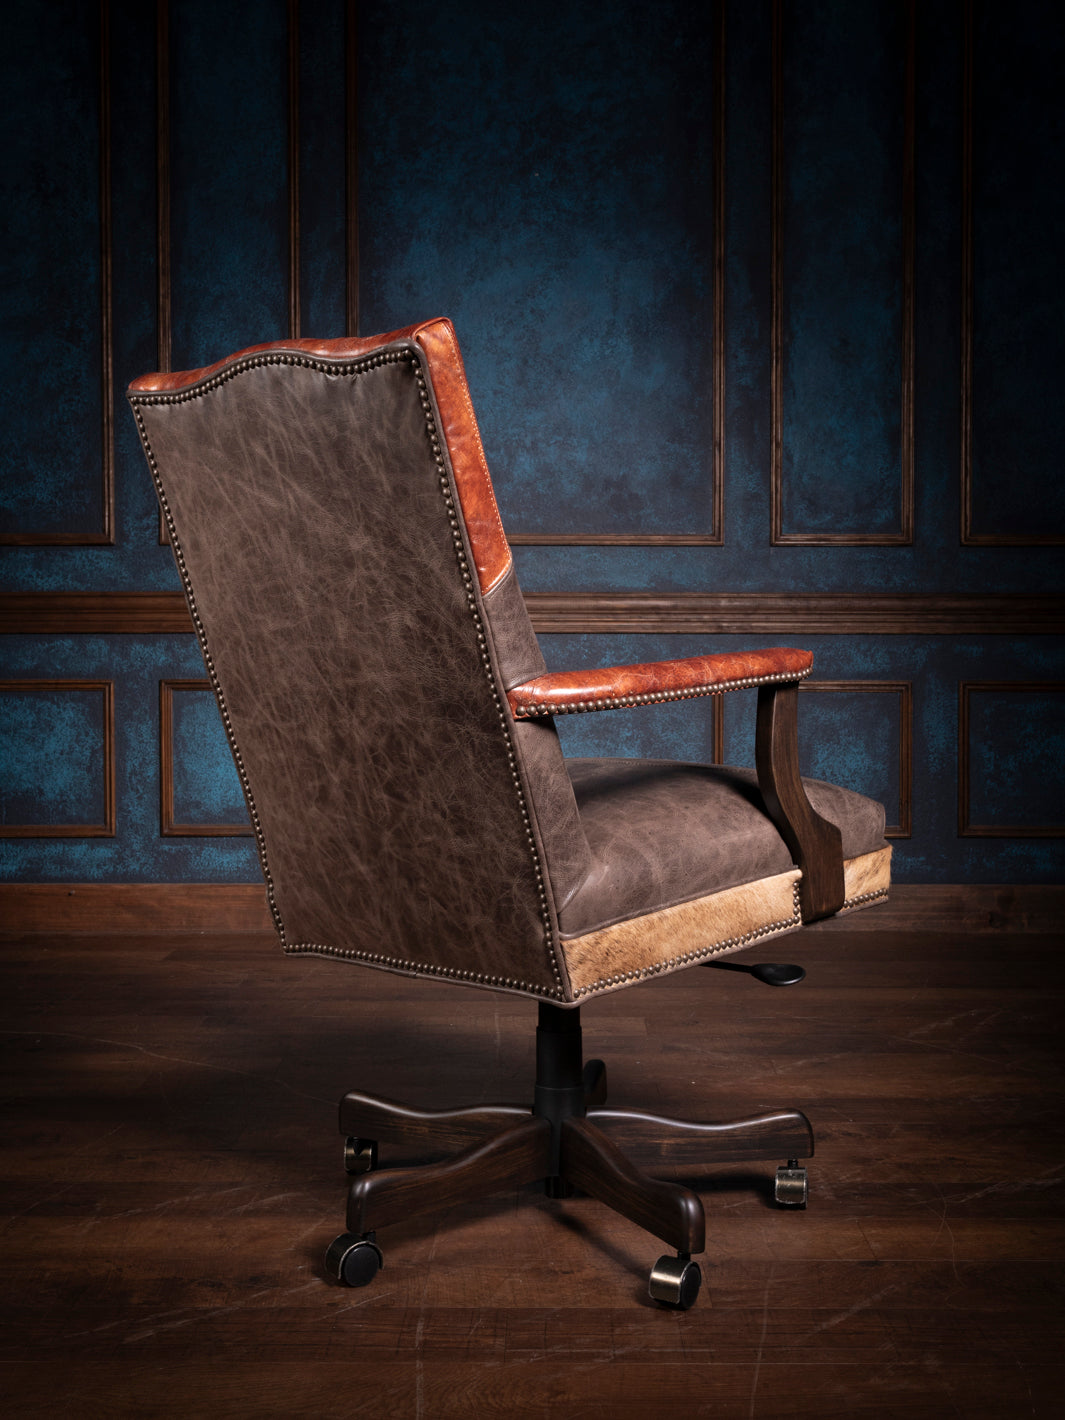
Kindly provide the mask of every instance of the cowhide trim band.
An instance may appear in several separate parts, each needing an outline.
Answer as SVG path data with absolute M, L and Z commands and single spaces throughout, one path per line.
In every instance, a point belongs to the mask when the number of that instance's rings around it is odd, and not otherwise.
M 851 911 L 871 904 L 886 899 L 890 885 L 891 845 L 886 845 L 881 849 L 844 861 L 844 882 L 845 900 L 839 912 Z
M 634 982 L 701 963 L 717 955 L 740 950 L 761 939 L 801 927 L 798 868 L 786 873 L 724 890 L 690 902 L 679 904 L 563 942 L 575 999 L 630 985 Z
M 747 948 L 757 941 L 802 927 L 799 869 L 793 867 L 789 872 L 724 890 L 687 903 L 681 903 L 574 938 L 561 939 L 576 1001 Z M 887 846 L 844 862 L 847 896 L 841 912 L 860 909 L 887 898 L 890 882 L 891 846 Z

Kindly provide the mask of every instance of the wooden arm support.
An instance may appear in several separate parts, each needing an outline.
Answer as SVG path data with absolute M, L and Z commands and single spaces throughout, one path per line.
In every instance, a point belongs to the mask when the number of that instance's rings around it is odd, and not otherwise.
M 582 671 L 547 673 L 508 691 L 508 701 L 516 719 L 605 710 L 660 703 L 776 683 L 793 683 L 809 674 L 812 667 L 812 653 L 788 647 L 751 652 L 729 653 Z
M 810 921 L 837 913 L 845 900 L 842 838 L 839 828 L 815 812 L 808 799 L 799 773 L 797 719 L 798 685 L 794 683 L 760 687 L 758 696 L 756 742 L 756 765 L 759 787 L 769 814 L 801 871 L 800 902 L 803 921 Z

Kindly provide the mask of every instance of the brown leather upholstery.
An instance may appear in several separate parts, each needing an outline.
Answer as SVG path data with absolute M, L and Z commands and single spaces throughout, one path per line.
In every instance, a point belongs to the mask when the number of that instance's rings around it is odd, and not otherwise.
M 362 363 L 259 353 L 177 394 L 145 394 L 135 405 L 168 515 L 172 539 L 247 796 L 279 931 L 288 950 L 344 955 L 371 964 L 551 995 L 565 991 L 553 941 L 555 920 L 485 633 L 485 618 L 446 468 L 435 462 L 422 366 L 409 345 Z
M 754 771 L 676 762 L 635 759 L 574 759 L 567 762 L 592 863 L 579 891 L 559 911 L 560 930 L 564 938 L 579 936 L 613 923 L 791 870 L 793 861 L 782 839 L 766 816 Z M 866 797 L 817 781 L 803 781 L 816 811 L 842 829 L 844 859 L 860 858 L 883 847 L 885 820 L 883 807 Z
M 703 903 L 693 920 L 701 932 L 721 892 L 768 879 L 785 883 L 789 916 L 781 917 L 779 893 L 743 898 L 744 932 L 726 934 L 713 950 L 798 924 L 792 857 L 766 812 L 750 773 L 641 761 L 564 761 L 549 709 L 597 708 L 801 678 L 810 668 L 807 652 L 785 650 L 549 676 L 530 624 L 502 529 L 451 324 L 437 320 L 374 339 L 286 342 L 254 348 L 199 371 L 143 377 L 129 393 L 248 803 L 278 930 L 286 950 L 339 956 L 389 970 L 432 975 L 570 1004 L 578 999 L 567 962 L 581 960 L 582 997 L 624 982 L 626 952 L 643 972 L 688 964 L 671 955 L 663 923 L 680 904 Z M 844 858 L 855 863 L 883 850 L 883 812 L 867 800 L 831 786 L 809 785 L 813 807 L 843 830 Z

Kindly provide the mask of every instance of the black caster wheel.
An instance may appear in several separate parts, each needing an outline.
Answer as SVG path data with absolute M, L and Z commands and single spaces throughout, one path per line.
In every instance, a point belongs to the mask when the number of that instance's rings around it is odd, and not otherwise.
M 350 1287 L 368 1286 L 383 1265 L 382 1255 L 371 1234 L 363 1237 L 353 1233 L 343 1233 L 334 1240 L 325 1254 L 325 1270 L 339 1282 Z
M 370 1172 L 377 1167 L 377 1144 L 375 1140 L 364 1139 L 354 1136 L 348 1136 L 345 1141 L 344 1150 L 344 1165 L 347 1173 L 354 1175 Z
M 774 1198 L 778 1206 L 791 1209 L 806 1209 L 808 1199 L 808 1176 L 806 1168 L 799 1165 L 797 1160 L 793 1159 L 786 1165 L 779 1167 L 776 1173 Z
M 673 1310 L 687 1310 L 694 1304 L 701 1286 L 701 1271 L 697 1263 L 683 1255 L 676 1257 L 665 1255 L 658 1259 L 651 1272 L 648 1287 L 649 1295 L 660 1304 Z

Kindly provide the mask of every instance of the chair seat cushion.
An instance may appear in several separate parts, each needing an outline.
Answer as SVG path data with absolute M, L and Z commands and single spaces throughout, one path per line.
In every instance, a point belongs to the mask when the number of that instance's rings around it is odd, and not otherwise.
M 584 880 L 558 913 L 562 938 L 580 936 L 608 925 L 789 871 L 794 866 L 788 848 L 765 811 L 753 770 L 659 760 L 578 758 L 566 761 L 591 855 L 591 867 Z M 841 828 L 845 861 L 884 847 L 884 807 L 862 795 L 818 780 L 803 780 L 814 810 Z

